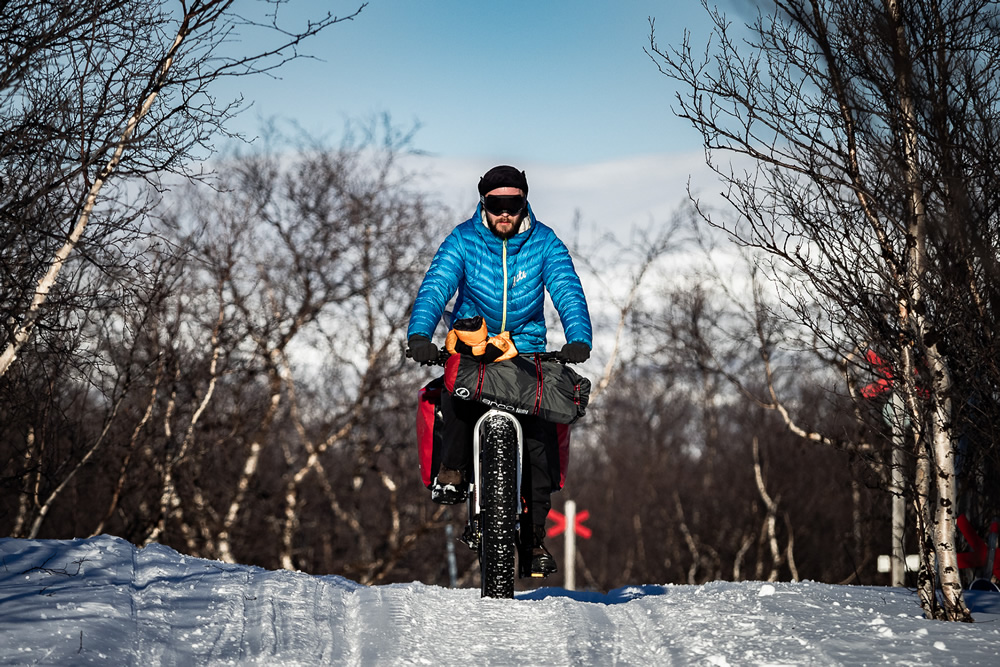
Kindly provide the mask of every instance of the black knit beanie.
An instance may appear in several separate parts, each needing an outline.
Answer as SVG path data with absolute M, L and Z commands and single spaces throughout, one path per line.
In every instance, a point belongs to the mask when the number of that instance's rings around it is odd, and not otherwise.
M 511 166 L 501 165 L 491 169 L 479 180 L 478 189 L 481 196 L 495 189 L 505 187 L 510 187 L 517 188 L 523 191 L 526 197 L 528 191 L 528 187 L 525 173 Z

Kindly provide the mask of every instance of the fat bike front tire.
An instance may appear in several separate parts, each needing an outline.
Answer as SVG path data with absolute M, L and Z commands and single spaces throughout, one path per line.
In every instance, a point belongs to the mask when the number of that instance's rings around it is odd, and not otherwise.
M 517 496 L 517 432 L 511 416 L 496 415 L 488 418 L 483 426 L 481 458 L 481 524 L 480 559 L 482 590 L 482 597 L 513 598 L 515 573 L 515 539 L 517 515 L 519 504 Z

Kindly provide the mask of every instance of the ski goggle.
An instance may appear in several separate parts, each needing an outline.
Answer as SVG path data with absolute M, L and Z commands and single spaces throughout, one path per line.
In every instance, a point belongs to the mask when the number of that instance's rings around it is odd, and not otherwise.
M 488 195 L 483 198 L 483 205 L 488 212 L 495 215 L 500 215 L 505 212 L 511 215 L 517 215 L 523 210 L 526 204 L 526 198 L 521 195 Z

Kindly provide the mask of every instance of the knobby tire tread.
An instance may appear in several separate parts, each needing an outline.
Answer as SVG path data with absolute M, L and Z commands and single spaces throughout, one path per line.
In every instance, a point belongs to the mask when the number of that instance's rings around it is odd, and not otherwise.
M 515 535 L 518 506 L 516 473 L 517 469 L 517 440 L 515 428 L 508 416 L 493 416 L 484 423 L 481 453 L 481 486 L 482 538 L 480 546 L 480 560 L 483 597 L 513 598 L 514 591 Z

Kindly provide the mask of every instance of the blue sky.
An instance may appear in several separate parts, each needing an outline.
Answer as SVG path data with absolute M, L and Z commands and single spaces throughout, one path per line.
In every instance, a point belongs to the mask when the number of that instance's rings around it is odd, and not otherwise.
M 655 17 L 659 44 L 678 43 L 686 26 L 705 39 L 709 21 L 698 0 L 509 0 L 505 2 L 478 2 L 474 0 L 372 0 L 355 20 L 333 26 L 306 44 L 304 50 L 320 60 L 298 60 L 278 71 L 279 80 L 260 77 L 239 80 L 236 87 L 254 101 L 254 107 L 238 121 L 251 132 L 260 116 L 292 118 L 313 132 L 339 131 L 345 121 L 387 112 L 400 124 L 421 123 L 416 146 L 432 154 L 457 157 L 486 156 L 513 162 L 527 160 L 563 164 L 581 164 L 643 154 L 690 150 L 698 146 L 696 134 L 670 113 L 674 87 L 642 49 L 648 45 L 650 16 Z M 329 2 L 296 0 L 283 8 L 290 18 L 326 11 L 345 15 L 361 3 L 339 0 Z
M 624 217 L 630 224 L 667 215 L 683 196 L 688 172 L 700 169 L 701 153 L 698 135 L 670 112 L 675 88 L 643 50 L 649 43 L 649 17 L 655 17 L 658 44 L 679 44 L 684 27 L 694 32 L 694 44 L 706 43 L 710 21 L 699 0 L 509 0 L 505 2 L 479 2 L 472 0 L 372 0 L 355 20 L 333 26 L 305 45 L 304 51 L 317 59 L 293 61 L 277 72 L 278 79 L 259 77 L 231 80 L 220 92 L 240 91 L 255 105 L 239 117 L 237 127 L 252 136 L 264 116 L 296 121 L 312 134 L 338 137 L 345 123 L 389 112 L 397 125 L 421 124 L 413 146 L 433 156 L 435 177 L 443 190 L 460 186 L 470 191 L 479 175 L 494 164 L 509 163 L 528 170 L 534 208 L 539 211 L 539 197 L 547 197 L 561 219 L 578 210 L 592 218 Z M 296 1 L 282 7 L 287 19 L 328 11 L 342 15 L 353 13 L 360 1 Z M 629 196 L 630 210 L 621 212 L 621 196 Z M 735 0 L 719 0 L 720 7 L 731 9 Z

